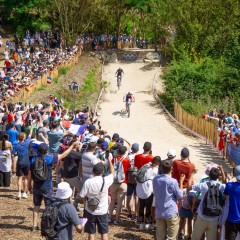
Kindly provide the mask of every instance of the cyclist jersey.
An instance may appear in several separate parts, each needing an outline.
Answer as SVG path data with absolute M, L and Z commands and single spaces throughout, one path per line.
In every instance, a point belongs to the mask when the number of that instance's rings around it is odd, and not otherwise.
M 118 75 L 116 76 L 121 76 L 123 72 L 123 70 L 122 69 L 118 69 L 116 73 Z
M 127 102 L 131 101 L 132 103 L 133 97 L 132 95 L 128 95 L 127 93 L 126 98 L 126 102 Z

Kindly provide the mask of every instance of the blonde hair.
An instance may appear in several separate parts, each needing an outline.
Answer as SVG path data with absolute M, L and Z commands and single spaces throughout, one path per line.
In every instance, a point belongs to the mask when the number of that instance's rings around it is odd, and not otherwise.
M 18 136 L 18 140 L 21 141 L 23 141 L 26 136 L 27 135 L 23 132 L 20 132 Z

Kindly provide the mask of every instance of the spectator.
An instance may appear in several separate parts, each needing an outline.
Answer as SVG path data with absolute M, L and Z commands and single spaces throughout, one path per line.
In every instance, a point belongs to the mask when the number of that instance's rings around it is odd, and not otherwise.
M 181 199 L 183 195 L 181 188 L 184 180 L 184 175 L 181 176 L 180 181 L 180 189 L 176 179 L 172 178 L 171 175 L 172 166 L 170 161 L 168 160 L 162 162 L 162 174 L 156 176 L 153 180 L 153 195 L 154 193 L 156 203 L 155 204 L 156 210 L 155 214 L 156 220 L 156 240 L 165 240 L 167 234 L 169 240 L 175 240 L 177 236 L 179 227 L 179 222 L 178 211 L 177 200 Z
M 87 201 L 85 207 L 84 216 L 89 220 L 85 226 L 85 230 L 89 235 L 89 240 L 95 240 L 96 226 L 98 227 L 98 231 L 101 235 L 101 240 L 107 240 L 108 238 L 108 200 L 108 189 L 113 183 L 114 169 L 110 160 L 109 163 L 109 167 L 110 175 L 103 177 L 104 166 L 101 162 L 93 166 L 93 178 L 86 180 L 80 193 L 80 197 L 83 199 L 90 199 L 94 197 L 100 193 L 99 202 L 98 207 L 94 210 L 89 208 Z
M 206 232 L 206 236 L 207 240 L 209 240 L 216 239 L 217 235 L 217 232 L 218 216 L 207 216 L 203 214 L 203 203 L 204 201 L 202 200 L 198 208 L 197 213 L 198 213 L 197 218 L 194 224 L 194 226 L 192 238 L 193 240 L 197 240 L 201 238 L 204 232 Z M 195 184 L 192 186 L 192 190 L 200 192 L 203 196 L 205 195 L 209 188 L 207 184 L 208 183 L 210 183 L 210 185 L 219 185 L 219 191 L 223 193 L 225 186 L 225 185 L 218 181 L 220 175 L 220 171 L 216 168 L 212 167 L 209 173 L 209 181 L 201 183 Z
M 40 144 L 37 150 L 38 157 L 43 157 L 46 163 L 48 171 L 48 177 L 45 181 L 41 182 L 34 182 L 33 187 L 33 202 L 34 206 L 33 211 L 33 224 L 32 231 L 37 230 L 40 228 L 38 227 L 39 221 L 39 212 L 42 201 L 44 198 L 45 206 L 46 206 L 51 203 L 53 197 L 53 193 L 52 172 L 52 165 L 57 162 L 60 161 L 70 153 L 72 149 L 76 147 L 77 143 L 72 144 L 64 153 L 55 155 L 56 156 L 50 155 L 48 153 L 48 145 L 44 143 L 43 143 L 41 144 Z M 34 157 L 31 163 L 32 167 L 33 167 L 36 157 Z
M 137 182 L 137 187 L 136 189 L 137 195 L 139 199 L 139 218 L 138 220 L 140 224 L 138 228 L 148 230 L 152 222 L 151 215 L 151 209 L 153 201 L 153 188 L 152 181 L 154 177 L 158 174 L 158 166 L 161 159 L 159 156 L 155 156 L 157 157 L 154 157 L 151 163 L 149 163 L 145 164 L 142 168 L 148 167 L 147 168 L 147 170 L 144 176 L 144 182 L 142 183 Z
M 79 169 L 81 165 L 82 154 L 78 152 L 81 146 L 82 145 L 78 142 L 77 142 L 75 147 L 72 150 L 61 162 L 63 162 L 63 164 L 64 180 L 68 183 L 69 183 L 72 189 L 75 188 L 78 192 L 79 193 L 81 189 L 83 184 L 79 177 Z M 77 194 L 74 201 L 74 204 L 73 204 L 76 209 L 79 210 L 78 206 L 79 198 L 79 194 Z M 72 140 L 69 144 L 69 146 L 70 146 L 76 142 L 76 140 Z
M 182 174 L 185 175 L 185 179 L 183 183 L 184 193 L 184 195 L 187 195 L 187 186 L 188 184 L 192 185 L 192 183 L 188 183 L 193 170 L 195 170 L 195 165 L 189 161 L 189 149 L 184 147 L 181 151 L 181 160 L 176 160 L 173 162 L 173 166 L 172 177 L 176 179 L 179 183 L 180 185 L 180 179 Z M 184 236 L 184 232 L 186 221 L 186 219 L 188 219 L 189 227 L 192 223 L 191 222 L 193 217 L 190 209 L 186 210 L 182 207 L 180 209 L 180 222 L 178 238 L 183 240 Z
M 33 130 L 33 126 L 31 126 L 30 133 L 28 137 L 26 137 L 26 134 L 22 132 L 20 134 L 19 132 L 18 138 L 19 142 L 17 144 L 13 145 L 13 150 L 12 154 L 16 156 L 18 156 L 16 172 L 16 176 L 18 176 L 18 192 L 17 199 L 19 200 L 22 198 L 21 197 L 26 198 L 29 196 L 27 195 L 28 189 L 28 176 L 30 168 L 29 156 L 28 152 L 29 150 L 29 146 L 31 139 L 32 132 Z M 23 195 L 21 195 L 22 185 L 22 178 L 24 175 L 24 191 Z
M 172 164 L 176 156 L 176 151 L 173 149 L 169 149 L 167 153 L 167 159 L 163 160 L 160 161 L 159 168 L 159 174 L 162 174 L 161 167 L 162 162 L 166 160 L 170 160 L 171 164 Z
M 235 169 L 235 176 L 237 181 L 235 182 L 230 182 L 226 184 L 226 187 L 224 191 L 225 196 L 229 198 L 229 210 L 226 223 L 225 224 L 225 239 L 228 240 L 235 240 L 238 234 L 240 234 L 240 167 L 238 164 Z
M 38 137 L 37 135 L 38 140 L 43 142 L 47 144 L 48 144 L 48 132 L 50 131 L 49 126 L 49 121 L 45 119 L 44 121 L 43 119 L 43 127 L 38 128 Z
M 145 142 L 143 148 L 144 152 L 141 154 L 136 155 L 134 161 L 134 166 L 138 169 L 139 169 L 144 165 L 152 161 L 153 157 L 150 153 L 151 153 L 152 144 L 149 142 Z
M 132 143 L 131 149 L 128 154 L 128 158 L 130 162 L 131 167 L 128 169 L 127 174 L 127 200 L 128 218 L 131 219 L 138 219 L 138 198 L 136 192 L 137 183 L 136 180 L 136 176 L 137 170 L 135 166 L 134 165 L 134 161 L 135 157 L 139 151 L 139 145 L 138 143 L 134 143 L 133 145 Z M 135 204 L 135 217 L 133 217 L 132 212 L 133 201 Z
M 84 227 L 88 219 L 84 218 L 80 219 L 75 208 L 73 206 L 70 201 L 70 199 L 72 195 L 72 189 L 71 189 L 69 184 L 65 182 L 60 182 L 58 186 L 56 193 L 57 202 L 69 202 L 69 203 L 61 205 L 58 209 L 58 217 L 57 222 L 55 226 L 55 228 L 60 230 L 58 233 L 52 240 L 72 240 L 73 238 L 73 226 L 74 224 L 76 230 L 78 233 L 82 233 Z
M 94 165 L 96 165 L 99 161 L 99 160 L 94 154 L 96 146 L 96 144 L 91 142 L 88 145 L 86 152 L 83 153 L 82 158 L 82 176 L 83 184 L 92 174 L 92 170 Z
M 115 203 L 117 202 L 116 214 L 116 218 L 113 224 L 117 224 L 121 223 L 120 217 L 122 205 L 122 203 L 125 197 L 127 190 L 127 183 L 126 176 L 128 168 L 131 166 L 130 163 L 129 159 L 125 157 L 126 151 L 127 153 L 127 149 L 125 146 L 121 146 L 118 151 L 118 155 L 117 157 L 112 159 L 113 166 L 115 171 L 114 182 L 110 189 L 111 191 L 111 203 L 109 207 L 109 218 L 111 222 L 112 220 L 113 211 L 115 207 Z
M 14 121 L 10 122 L 9 127 L 11 129 L 7 130 L 7 134 L 9 135 L 9 141 L 13 144 L 11 145 L 15 145 L 17 142 L 17 140 L 19 132 L 16 130 L 15 123 Z

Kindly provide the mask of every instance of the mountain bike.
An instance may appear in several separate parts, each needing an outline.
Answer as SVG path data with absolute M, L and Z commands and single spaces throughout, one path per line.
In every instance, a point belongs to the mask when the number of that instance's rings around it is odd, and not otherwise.
M 135 100 L 134 98 L 132 101 L 127 101 L 129 102 L 123 101 L 126 102 L 126 109 L 125 109 L 121 111 L 122 113 L 127 115 L 129 119 L 131 112 L 131 104 L 136 101 Z
M 117 78 L 117 85 L 119 91 L 120 89 L 121 84 L 122 76 L 118 75 Z

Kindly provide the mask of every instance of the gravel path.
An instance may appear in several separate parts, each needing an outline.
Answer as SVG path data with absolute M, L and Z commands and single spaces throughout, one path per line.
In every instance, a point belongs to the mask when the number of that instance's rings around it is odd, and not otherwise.
M 160 79 L 161 68 L 155 66 L 147 65 L 143 63 L 135 63 L 127 64 L 114 63 L 105 66 L 103 75 L 105 80 L 110 83 L 108 90 L 104 97 L 103 103 L 100 105 L 101 109 L 101 115 L 100 119 L 103 128 L 108 130 L 108 132 L 111 136 L 115 132 L 132 143 L 137 142 L 141 147 L 146 140 L 152 142 L 153 148 L 153 155 L 158 155 L 165 160 L 168 149 L 173 148 L 177 151 L 177 158 L 180 158 L 180 152 L 183 147 L 188 147 L 190 150 L 190 160 L 198 167 L 198 172 L 195 177 L 198 178 L 204 173 L 206 164 L 212 161 L 217 162 L 221 164 L 225 163 L 220 156 L 217 155 L 216 151 L 200 139 L 191 136 L 183 133 L 183 131 L 171 123 L 166 116 L 161 108 L 156 104 L 151 91 L 154 78 L 157 82 L 157 86 L 158 90 L 162 91 L 162 83 Z M 131 115 L 129 119 L 124 115 L 121 114 L 121 110 L 124 109 L 123 97 L 129 90 L 133 92 L 135 97 L 136 101 L 131 107 Z M 120 91 L 117 91 L 115 73 L 119 65 L 124 70 L 124 74 Z

